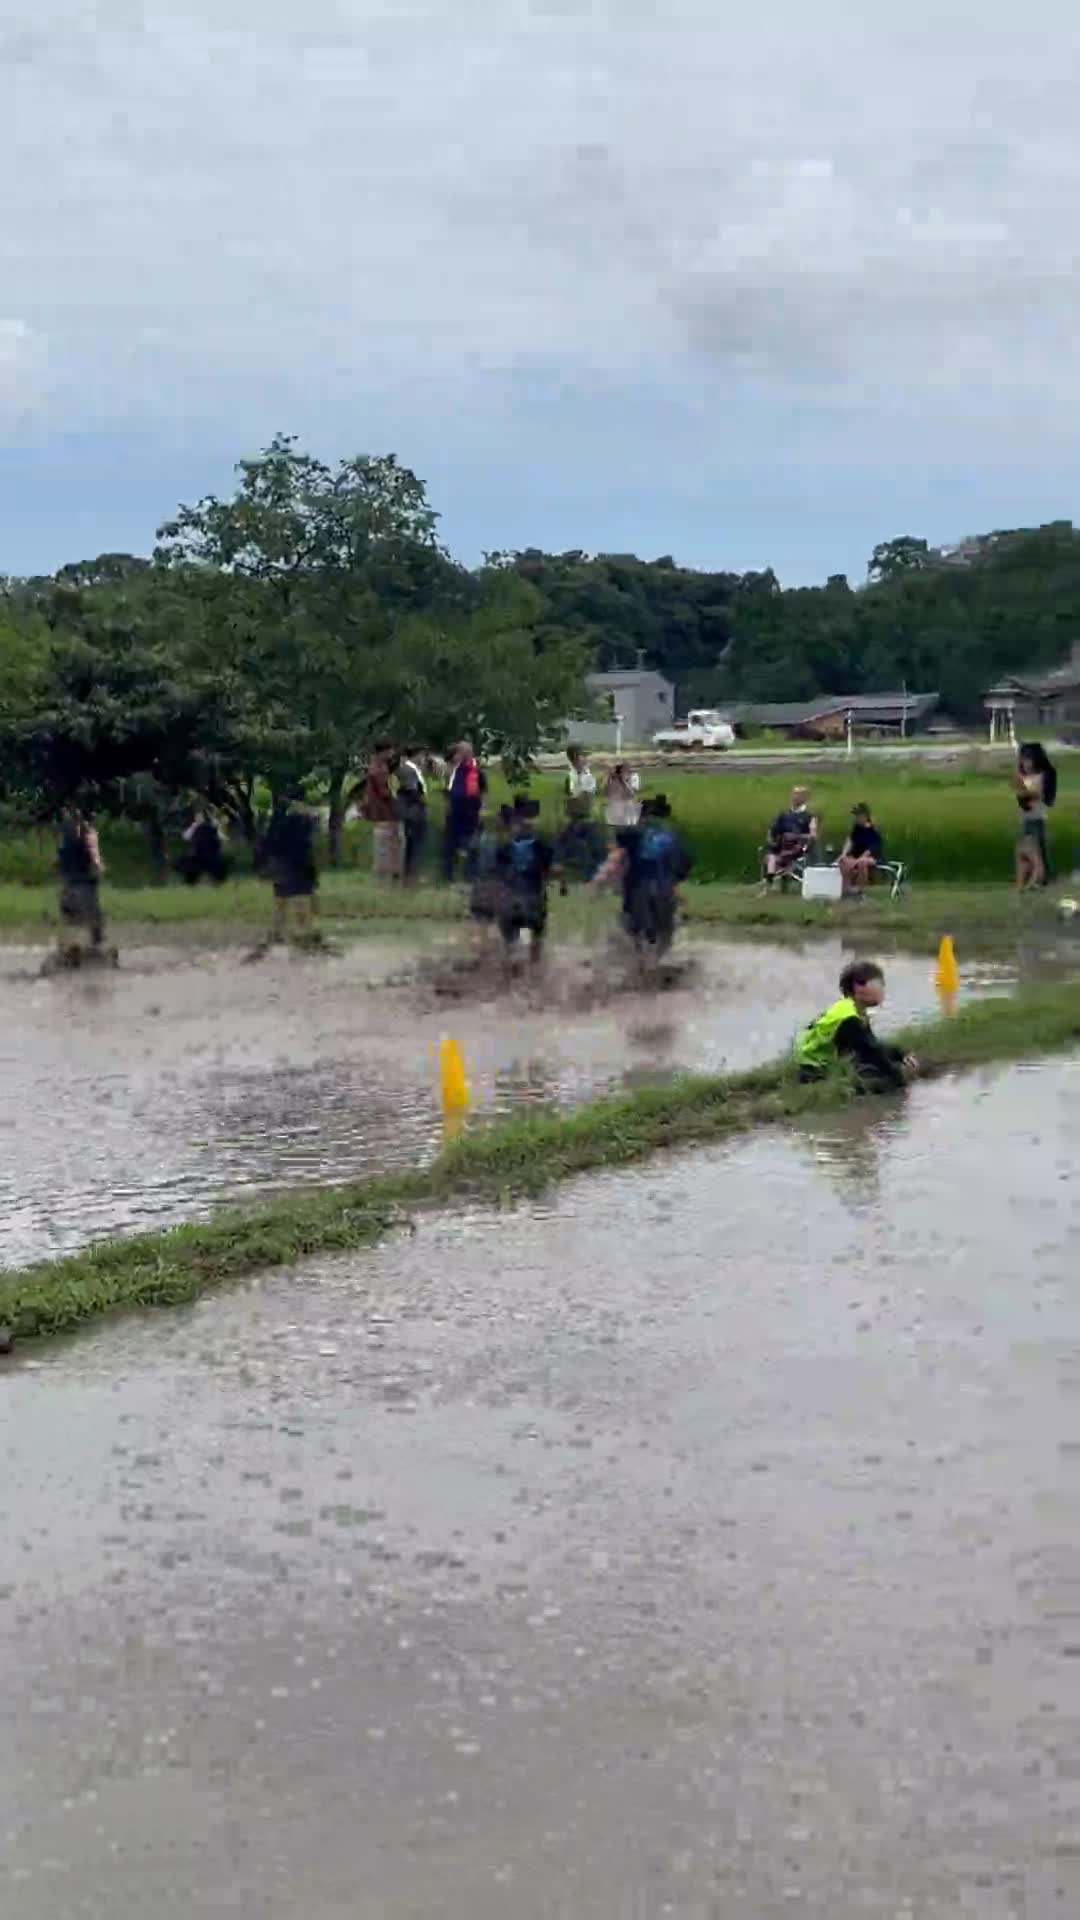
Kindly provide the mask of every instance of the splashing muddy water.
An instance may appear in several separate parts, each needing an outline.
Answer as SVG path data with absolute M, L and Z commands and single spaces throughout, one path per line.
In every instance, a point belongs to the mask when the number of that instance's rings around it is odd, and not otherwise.
M 786 1049 L 797 1026 L 832 998 L 845 953 L 837 939 L 773 947 L 696 939 L 692 983 L 659 994 L 618 992 L 604 1004 L 602 960 L 595 1007 L 574 1005 L 582 954 L 555 954 L 549 998 L 491 987 L 484 997 L 441 1007 L 406 978 L 418 960 L 416 944 L 366 940 L 340 956 L 299 960 L 279 952 L 257 967 L 243 966 L 236 955 L 137 951 L 118 974 L 37 980 L 25 955 L 5 952 L 0 971 L 0 1066 L 5 1092 L 0 1180 L 5 1264 L 13 1265 L 111 1233 L 202 1216 L 222 1199 L 254 1195 L 286 1183 L 349 1178 L 428 1157 L 441 1140 L 433 1050 L 446 1032 L 461 1043 L 471 1084 L 474 1125 L 530 1106 L 566 1107 L 613 1088 L 683 1070 L 715 1071 L 755 1064 Z M 929 962 L 898 956 L 888 961 L 889 999 L 883 1027 L 935 1007 Z M 968 992 L 1006 991 L 1013 976 L 1006 966 L 967 964 L 964 977 Z
M 1075 1758 L 1080 1717 L 1078 1478 L 1080 1474 L 1080 1195 L 1075 1178 L 1080 1061 L 1058 1061 L 916 1087 L 905 1101 L 853 1109 L 667 1162 L 576 1182 L 528 1208 L 433 1217 L 379 1248 L 205 1298 L 191 1311 L 127 1318 L 8 1367 L 0 1400 L 6 1468 L 0 1591 L 11 1646 L 0 1757 L 6 1920 L 127 1920 L 233 1912 L 275 1920 L 487 1920 L 671 1915 L 678 1919 L 1046 1920 L 1080 1910 Z

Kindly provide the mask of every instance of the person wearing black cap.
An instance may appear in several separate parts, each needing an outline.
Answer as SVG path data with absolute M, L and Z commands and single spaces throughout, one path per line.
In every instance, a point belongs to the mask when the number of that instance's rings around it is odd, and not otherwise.
M 619 831 L 612 855 L 596 877 L 597 884 L 621 877 L 623 892 L 623 925 L 640 951 L 651 950 L 659 959 L 667 953 L 673 941 L 677 908 L 677 887 L 691 871 L 692 857 L 671 821 L 671 808 L 666 796 L 662 794 L 643 800 L 638 825 Z
M 548 885 L 554 861 L 553 847 L 549 839 L 538 830 L 539 802 L 519 794 L 514 800 L 511 831 L 508 839 L 500 844 L 497 855 L 498 873 L 503 884 L 499 907 L 499 931 L 509 956 L 516 948 L 523 930 L 530 932 L 530 962 L 538 965 L 542 957 L 548 914 Z

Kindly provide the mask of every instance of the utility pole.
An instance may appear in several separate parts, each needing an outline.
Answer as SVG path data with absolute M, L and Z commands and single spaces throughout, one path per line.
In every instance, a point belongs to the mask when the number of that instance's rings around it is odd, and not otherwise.
M 907 736 L 907 717 L 908 705 L 907 684 L 906 679 L 903 681 L 902 696 L 901 735 L 902 740 L 906 740 Z

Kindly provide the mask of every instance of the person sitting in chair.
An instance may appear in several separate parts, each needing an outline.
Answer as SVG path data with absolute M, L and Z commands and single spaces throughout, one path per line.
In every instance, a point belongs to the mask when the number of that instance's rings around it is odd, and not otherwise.
M 864 803 L 858 803 L 852 810 L 852 824 L 839 861 L 845 893 L 861 892 L 871 883 L 875 867 L 880 863 L 883 853 L 883 842 L 881 834 L 874 823 L 869 807 Z
M 812 859 L 818 832 L 818 823 L 810 808 L 808 792 L 805 787 L 797 786 L 792 789 L 789 807 L 779 813 L 769 826 L 762 881 L 763 887 L 767 888 L 791 870 L 797 860 Z

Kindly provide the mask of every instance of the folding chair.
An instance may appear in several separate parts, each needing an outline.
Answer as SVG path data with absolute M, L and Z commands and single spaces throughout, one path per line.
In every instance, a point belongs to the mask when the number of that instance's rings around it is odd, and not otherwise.
M 907 869 L 903 861 L 890 860 L 876 862 L 872 871 L 872 878 L 880 875 L 889 884 L 890 900 L 896 901 L 902 893 Z
M 808 852 L 800 852 L 795 854 L 783 865 L 775 876 L 774 883 L 782 893 L 790 884 L 801 891 L 803 875 L 808 861 Z M 759 847 L 759 874 L 763 885 L 766 878 L 766 856 L 772 850 L 766 842 Z

